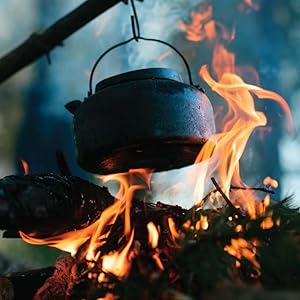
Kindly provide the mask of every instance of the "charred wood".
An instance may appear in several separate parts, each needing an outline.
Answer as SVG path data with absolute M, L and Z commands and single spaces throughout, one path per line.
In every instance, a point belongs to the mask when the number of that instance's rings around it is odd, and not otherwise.
M 55 264 L 54 269 L 53 275 L 47 279 L 43 285 L 36 293 L 33 298 L 33 300 L 50 300 L 54 299 L 59 300 L 65 300 L 69 292 L 67 291 L 72 288 L 77 275 L 76 263 L 75 259 L 71 256 L 63 256 L 58 258 Z
M 49 268 L 38 269 L 30 271 L 11 273 L 4 276 L 0 277 L 0 299 L 4 300 L 32 299 L 36 292 L 49 276 L 51 276 L 55 270 L 54 267 L 47 267 Z
M 106 188 L 100 187 L 78 177 L 74 176 L 60 176 L 59 175 L 45 175 L 7 176 L 0 180 L 0 229 L 7 230 L 7 236 L 14 237 L 19 230 L 30 233 L 31 232 L 37 233 L 39 236 L 56 234 L 76 229 L 84 228 L 93 222 L 105 208 L 112 204 L 114 200 Z

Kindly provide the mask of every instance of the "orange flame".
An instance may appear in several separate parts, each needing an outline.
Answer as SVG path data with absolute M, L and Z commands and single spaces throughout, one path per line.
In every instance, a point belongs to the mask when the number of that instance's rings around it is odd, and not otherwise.
M 110 272 L 121 278 L 127 275 L 129 268 L 128 254 L 134 237 L 134 232 L 131 227 L 130 212 L 132 199 L 135 191 L 143 189 L 150 184 L 150 173 L 146 170 L 131 170 L 130 172 L 122 174 L 117 174 L 105 176 L 102 179 L 106 182 L 112 180 L 119 182 L 119 189 L 114 203 L 103 211 L 99 219 L 91 225 L 86 228 L 80 230 L 69 232 L 56 236 L 42 239 L 20 232 L 22 239 L 30 244 L 41 245 L 45 244 L 70 253 L 74 256 L 84 243 L 87 247 L 83 249 L 86 261 L 97 261 L 101 258 L 103 268 L 106 272 Z M 114 224 L 119 215 L 122 215 L 124 220 L 124 235 L 128 241 L 124 248 L 113 253 L 105 255 L 101 257 L 101 251 L 99 250 L 105 243 L 112 230 L 107 230 L 108 225 Z
M 266 176 L 268 177 L 264 178 L 263 183 L 265 185 L 269 185 L 274 188 L 278 188 L 279 184 L 277 180 L 270 178 L 272 177 Z
M 243 258 L 247 260 L 252 263 L 258 273 L 260 273 L 260 265 L 256 257 L 256 247 L 257 242 L 255 241 L 249 242 L 242 238 L 237 238 L 239 239 L 231 239 L 231 244 L 225 246 L 224 251 L 225 251 L 230 255 L 237 258 L 239 261 Z
M 215 38 L 216 34 L 215 23 L 212 19 L 212 14 L 213 10 L 211 5 L 207 6 L 199 7 L 199 11 L 191 13 L 191 19 L 192 21 L 190 25 L 182 21 L 178 22 L 178 27 L 181 31 L 186 32 L 186 38 L 191 41 L 197 42 L 202 41 L 205 39 L 212 40 Z
M 207 216 L 203 215 L 202 216 L 201 214 L 200 219 L 196 224 L 196 229 L 199 230 L 207 230 L 209 226 L 208 220 Z
M 194 200 L 199 206 L 204 196 L 208 194 L 211 177 L 215 177 L 229 199 L 230 185 L 235 185 L 247 187 L 241 180 L 239 172 L 239 162 L 249 139 L 255 129 L 267 125 L 267 119 L 264 113 L 256 110 L 254 96 L 259 99 L 271 99 L 279 104 L 287 117 L 287 128 L 290 133 L 293 128 L 291 112 L 285 100 L 275 92 L 263 89 L 255 85 L 244 82 L 241 76 L 245 73 L 251 76 L 254 82 L 259 83 L 258 75 L 253 67 L 245 66 L 235 66 L 235 54 L 227 50 L 223 43 L 231 41 L 235 38 L 235 28 L 229 30 L 224 26 L 213 19 L 213 9 L 211 5 L 204 4 L 191 14 L 191 24 L 180 22 L 178 25 L 181 30 L 185 32 L 188 40 L 200 42 L 209 37 L 214 41 L 211 67 L 212 75 L 210 75 L 208 66 L 201 66 L 199 73 L 200 77 L 208 84 L 210 88 L 224 99 L 227 107 L 227 113 L 222 120 L 221 131 L 210 138 L 201 150 L 195 162 L 199 165 L 198 170 L 202 170 L 197 176 L 194 192 Z M 245 211 L 252 219 L 264 213 L 266 206 L 257 201 L 255 192 L 246 189 L 235 191 L 234 205 Z M 220 195 L 209 196 L 209 203 L 212 207 L 219 206 Z M 257 5 L 251 0 L 243 0 L 243 4 L 258 10 Z M 208 34 L 204 27 L 210 22 L 214 23 L 212 34 Z M 266 184 L 277 186 L 276 182 L 266 179 Z
M 271 218 L 273 217 L 266 217 L 262 222 L 260 226 L 261 228 L 265 230 L 267 229 L 271 229 L 273 227 L 274 223 L 273 219 Z
M 293 127 L 291 113 L 285 100 L 278 94 L 244 82 L 241 77 L 236 74 L 235 57 L 233 53 L 228 52 L 223 45 L 217 43 L 215 47 L 212 66 L 213 70 L 217 77 L 218 81 L 214 80 L 209 73 L 207 66 L 201 67 L 199 74 L 209 86 L 225 100 L 228 108 L 224 123 L 222 132 L 212 136 L 202 149 L 197 157 L 196 162 L 202 164 L 202 172 L 198 177 L 195 192 L 195 199 L 202 199 L 204 194 L 204 187 L 208 185 L 207 180 L 213 176 L 217 178 L 223 190 L 228 197 L 231 184 L 242 186 L 246 185 L 242 181 L 239 175 L 239 161 L 245 149 L 247 142 L 255 128 L 266 125 L 267 121 L 266 117 L 263 113 L 256 110 L 254 100 L 252 94 L 256 95 L 259 99 L 271 99 L 276 102 L 281 106 L 287 117 L 288 121 L 288 130 L 291 131 Z M 241 190 L 236 192 L 237 196 L 236 204 L 246 211 L 255 219 L 257 213 L 256 209 L 257 203 L 254 193 L 248 190 Z
M 153 248 L 157 248 L 158 244 L 159 237 L 159 233 L 157 229 L 157 228 L 153 222 L 149 222 L 147 225 L 148 233 L 148 237 L 149 245 Z
M 174 221 L 170 216 L 168 219 L 168 224 L 171 235 L 173 240 L 174 240 L 178 239 L 180 235 L 179 234 L 179 233 L 176 228 L 176 226 Z
M 20 160 L 24 171 L 24 175 L 28 175 L 29 173 L 29 166 L 27 161 L 22 159 Z
M 131 245 L 133 241 L 134 233 L 134 231 L 132 231 L 130 238 L 127 244 L 122 250 L 115 252 L 111 254 L 105 255 L 101 258 L 102 260 L 102 270 L 109 273 L 113 274 L 119 278 L 125 278 L 128 273 L 130 269 L 130 265 L 129 252 Z

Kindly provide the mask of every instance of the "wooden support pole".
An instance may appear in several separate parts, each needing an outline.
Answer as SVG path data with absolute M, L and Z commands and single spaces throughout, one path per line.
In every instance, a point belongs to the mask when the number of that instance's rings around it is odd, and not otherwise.
M 29 38 L 13 50 L 0 59 L 0 83 L 4 81 L 17 72 L 26 66 L 30 64 L 45 54 L 49 59 L 49 54 L 52 49 L 58 46 L 61 46 L 64 40 L 76 31 L 82 27 L 102 13 L 120 2 L 128 2 L 124 0 L 87 0 L 81 5 L 63 17 L 46 29 L 42 31 L 33 33 Z

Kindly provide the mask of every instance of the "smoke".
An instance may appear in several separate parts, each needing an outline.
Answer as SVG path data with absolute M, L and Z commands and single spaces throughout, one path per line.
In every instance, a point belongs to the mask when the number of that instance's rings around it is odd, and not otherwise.
M 137 2 L 137 10 L 142 37 L 159 39 L 173 44 L 176 36 L 180 31 L 177 25 L 179 21 L 188 19 L 192 10 L 201 3 L 204 1 L 202 0 L 155 0 L 151 1 L 145 1 L 141 3 Z M 140 41 L 139 43 L 129 44 L 129 54 L 128 59 L 129 65 L 133 68 L 164 67 L 170 67 L 178 70 L 181 64 L 180 59 L 175 55 L 171 55 L 172 59 L 164 60 L 158 59 L 166 54 L 166 51 L 170 51 L 170 48 L 157 43 Z M 130 36 L 131 27 L 130 26 L 125 29 Z
M 176 38 L 180 31 L 177 25 L 179 21 L 190 19 L 190 13 L 200 4 L 205 0 L 154 0 L 152 1 L 136 2 L 136 6 L 140 25 L 140 29 L 142 37 L 159 39 L 174 45 Z M 195 177 L 191 175 L 199 172 L 199 167 L 194 166 L 158 173 L 154 173 L 152 180 L 151 193 L 153 202 L 159 201 L 188 208 L 194 204 L 193 200 Z M 128 47 L 128 62 L 131 69 L 137 69 L 155 67 L 165 67 L 172 68 L 180 72 L 182 69 L 183 65 L 176 53 L 166 46 L 157 43 L 140 41 L 137 43 L 131 43 Z M 128 38 L 131 34 L 131 26 L 126 26 L 124 32 Z M 168 59 L 159 59 L 167 56 Z

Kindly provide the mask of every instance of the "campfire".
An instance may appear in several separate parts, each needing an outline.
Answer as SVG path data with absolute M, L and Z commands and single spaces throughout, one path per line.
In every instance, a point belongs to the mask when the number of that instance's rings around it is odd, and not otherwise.
M 292 117 L 287 102 L 278 94 L 243 80 L 243 71 L 256 72 L 253 68 L 247 68 L 236 65 L 235 56 L 226 46 L 234 39 L 234 29 L 229 29 L 214 20 L 212 5 L 206 3 L 191 14 L 191 23 L 180 22 L 178 26 L 190 41 L 209 41 L 212 49 L 212 60 L 210 65 L 199 66 L 199 75 L 212 91 L 223 99 L 226 114 L 213 114 L 211 104 L 204 91 L 195 85 L 184 83 L 175 71 L 160 69 L 140 70 L 119 75 L 98 83 L 94 94 L 90 93 L 87 99 L 69 103 L 66 108 L 74 114 L 75 136 L 78 149 L 78 162 L 84 168 L 97 174 L 98 181 L 115 188 L 107 189 L 72 175 L 61 152 L 57 156 L 62 175 L 30 175 L 30 166 L 23 162 L 25 176 L 9 176 L 0 180 L 4 195 L 1 199 L 1 208 L 7 212 L 1 224 L 7 235 L 19 236 L 27 243 L 54 247 L 68 253 L 58 259 L 54 267 L 35 273 L 31 291 L 34 299 L 190 299 L 226 297 L 237 299 L 245 291 L 250 295 L 260 292 L 263 299 L 270 297 L 266 291 L 276 288 L 295 290 L 300 287 L 300 220 L 299 209 L 290 207 L 290 198 L 275 203 L 272 197 L 280 183 L 267 176 L 259 187 L 250 187 L 241 179 L 239 164 L 253 130 L 267 125 L 267 116 L 256 108 L 256 103 L 262 100 L 275 101 L 286 116 L 282 121 L 288 133 L 293 131 Z M 192 207 L 182 207 L 165 203 L 163 195 L 153 197 L 153 190 L 163 176 L 168 176 L 168 170 L 192 164 L 181 173 L 181 179 L 168 190 L 173 195 L 184 189 L 192 189 Z M 19 274 L 12 274 L 6 277 L 8 289 L 12 295 L 22 288 L 16 284 Z M 259 9 L 252 1 L 244 1 L 239 8 Z M 120 110 L 121 96 L 128 97 L 126 111 Z M 163 175 L 155 172 L 164 170 Z

